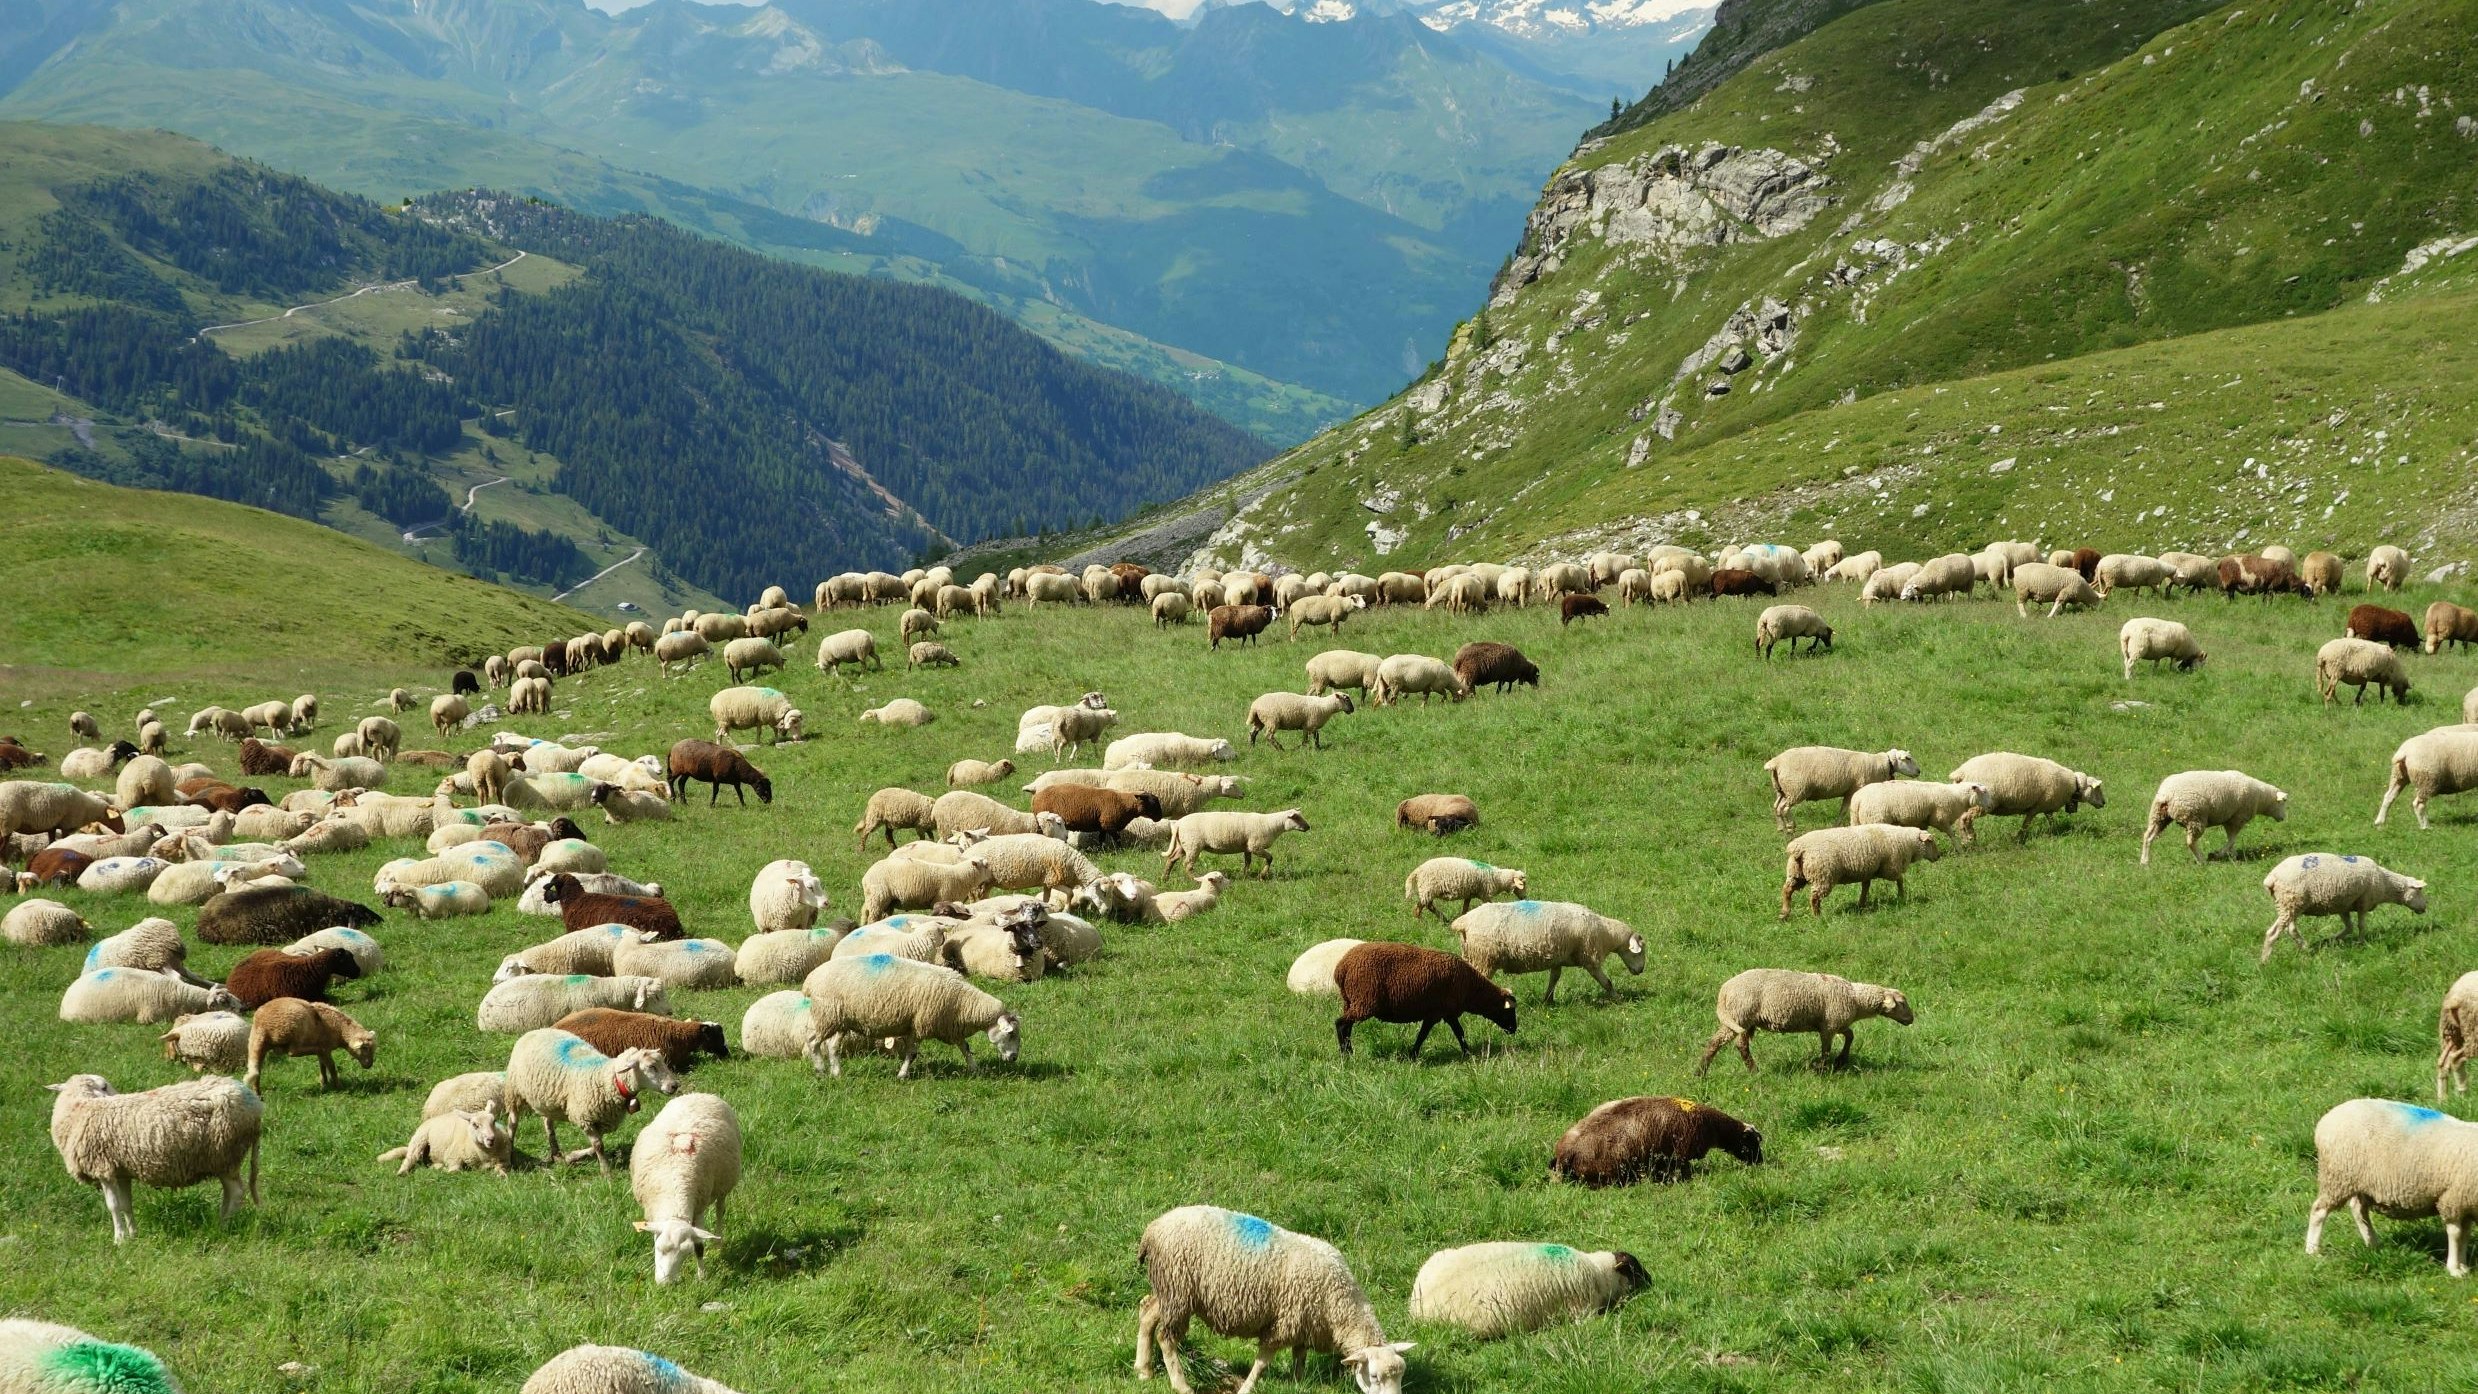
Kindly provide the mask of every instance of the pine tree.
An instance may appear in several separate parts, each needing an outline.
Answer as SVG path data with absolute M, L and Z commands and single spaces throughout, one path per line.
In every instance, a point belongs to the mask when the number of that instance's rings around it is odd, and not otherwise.
M 1623 109 L 1622 99 L 1613 96 L 1610 111 L 1610 120 L 1614 122 L 1621 116 Z

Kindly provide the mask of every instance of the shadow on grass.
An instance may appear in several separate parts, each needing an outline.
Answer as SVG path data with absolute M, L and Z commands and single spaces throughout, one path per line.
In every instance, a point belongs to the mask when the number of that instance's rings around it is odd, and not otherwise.
M 727 1234 L 723 1255 L 734 1268 L 756 1279 L 789 1278 L 827 1267 L 836 1254 L 852 1249 L 867 1237 L 867 1226 L 855 1221 L 831 1225 L 764 1225 Z

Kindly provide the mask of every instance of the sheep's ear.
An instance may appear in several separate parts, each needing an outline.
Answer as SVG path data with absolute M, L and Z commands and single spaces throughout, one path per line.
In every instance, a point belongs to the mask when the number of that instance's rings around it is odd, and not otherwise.
M 1415 1348 L 1417 1342 L 1391 1342 L 1388 1348 L 1397 1354 L 1405 1353 Z
M 633 1228 L 638 1232 L 652 1232 L 654 1227 L 650 1222 L 641 1219 L 633 1223 Z

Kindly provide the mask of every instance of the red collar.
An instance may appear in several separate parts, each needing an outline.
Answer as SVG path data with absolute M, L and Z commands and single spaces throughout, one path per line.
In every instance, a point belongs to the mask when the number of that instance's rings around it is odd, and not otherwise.
M 624 1071 L 613 1074 L 613 1085 L 623 1101 L 633 1104 L 635 1100 L 635 1091 L 630 1087 L 629 1076 L 630 1072 Z

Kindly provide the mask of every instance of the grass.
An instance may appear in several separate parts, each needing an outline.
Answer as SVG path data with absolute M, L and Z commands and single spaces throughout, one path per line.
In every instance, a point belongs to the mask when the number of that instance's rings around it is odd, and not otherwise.
M 847 912 L 867 863 L 846 832 L 874 787 L 934 788 L 951 759 L 1005 753 L 1020 709 L 1100 687 L 1134 729 L 1232 736 L 1254 808 L 1303 807 L 1314 831 L 1283 839 L 1273 880 L 1236 883 L 1217 912 L 1175 929 L 1113 928 L 1096 964 L 1001 993 L 1026 1021 L 1023 1061 L 967 1076 L 941 1046 L 911 1084 L 871 1059 L 830 1084 L 793 1061 L 708 1062 L 693 1079 L 733 1101 L 750 1131 L 749 1166 L 708 1279 L 656 1290 L 624 1179 L 581 1171 L 397 1178 L 370 1159 L 408 1134 L 430 1082 L 504 1060 L 509 1041 L 475 1033 L 470 1014 L 498 957 L 554 927 L 516 914 L 379 928 L 390 968 L 339 996 L 382 1040 L 376 1067 L 322 1097 L 306 1061 L 270 1073 L 264 1208 L 218 1232 L 206 1191 L 141 1193 L 138 1242 L 114 1251 L 100 1207 L 48 1154 L 38 1084 L 92 1070 L 129 1089 L 174 1079 L 148 1028 L 55 1025 L 73 950 L 0 952 L 0 1000 L 29 1030 L 0 1143 L 0 1231 L 30 1261 L 0 1266 L 0 1304 L 155 1347 L 199 1388 L 507 1390 L 550 1353 L 581 1340 L 641 1344 L 744 1391 L 1127 1388 L 1141 1226 L 1168 1206 L 1207 1200 L 1336 1241 L 1411 1355 L 1413 1390 L 2449 1389 L 2471 1382 L 2453 1342 L 2469 1296 L 2443 1274 L 2435 1222 L 2384 1222 L 2371 1252 L 2341 1231 L 2320 1261 L 2299 1252 L 2316 1116 L 2351 1095 L 2422 1096 L 2435 1000 L 2466 964 L 2475 809 L 2446 800 L 2434 831 L 2368 825 L 2394 745 L 2455 715 L 2478 657 L 2415 658 L 2412 706 L 2325 707 L 2311 694 L 2311 651 L 2339 627 L 2339 606 L 2120 599 L 2099 613 L 2028 622 L 1994 602 L 1863 610 L 1840 591 L 1812 596 L 1840 631 L 1835 653 L 1763 664 L 1747 653 L 1753 606 L 1636 610 L 1561 632 L 1545 612 L 1366 614 L 1340 637 L 1348 647 L 1444 654 L 1474 637 L 1515 641 L 1545 669 L 1540 690 L 1339 717 L 1321 754 L 1247 747 L 1240 715 L 1257 692 L 1295 687 L 1316 640 L 1207 654 L 1199 628 L 1160 634 L 1135 612 L 1023 612 L 949 628 L 962 669 L 830 682 L 802 663 L 777 680 L 811 712 L 812 741 L 753 754 L 779 791 L 772 807 L 684 806 L 674 823 L 594 830 L 619 869 L 667 883 L 694 933 L 740 939 L 749 876 L 775 856 L 807 858 Z M 1364 1027 L 1356 1060 L 1336 1058 L 1329 1004 L 1291 998 L 1281 976 L 1299 949 L 1332 936 L 1451 939 L 1404 916 L 1402 874 L 1440 852 L 1524 867 L 1541 898 L 1581 900 L 1642 930 L 1651 962 L 1608 1003 L 1582 983 L 1545 1010 L 1527 977 L 1513 1039 L 1474 1022 L 1479 1058 L 1403 1058 L 1409 1028 Z M 1784 745 L 1907 746 L 1931 776 L 1992 748 L 2051 754 L 2104 779 L 2110 800 L 2018 845 L 2010 822 L 1912 874 L 1908 897 L 1776 922 L 1780 849 L 1759 764 Z M 1437 1247 L 1519 1236 L 1643 1254 L 1653 1284 L 1611 1318 L 1486 1345 L 1404 1319 L 1411 1276 Z M 1690 1076 L 1720 980 L 1755 965 L 1808 967 L 1905 988 L 1918 1022 L 1863 1025 L 1850 1073 L 1812 1073 L 1806 1040 L 1760 1038 L 1760 1071 Z M 1591 1193 L 1549 1183 L 1544 1164 L 1560 1131 L 1605 1098 L 1683 1091 L 1764 1128 L 1765 1167 L 1714 1160 L 1689 1184 Z M 2256 963 L 2270 862 L 2307 849 L 2362 853 L 2430 880 L 2431 914 L 2378 911 L 2368 939 Z M 2242 767 L 2292 792 L 2291 819 L 2250 829 L 2237 865 L 2134 859 L 2149 790 L 2177 769 Z M 669 681 L 635 661 L 560 685 L 552 717 L 519 727 L 637 753 L 704 732 L 717 668 Z M 51 749 L 73 705 L 119 725 L 141 701 L 238 703 L 279 686 L 238 662 L 239 628 L 217 656 L 153 651 L 156 662 L 36 695 L 11 728 Z M 2136 612 L 2187 619 L 2212 654 L 2198 673 L 2118 677 L 2114 629 Z M 326 684 L 324 736 L 394 683 L 435 690 L 446 670 L 410 652 Z M 1486 824 L 1445 844 L 1391 829 L 1393 802 L 1424 789 L 1472 794 Z M 901 694 L 928 702 L 938 723 L 909 733 L 855 726 L 858 710 Z M 352 894 L 405 845 L 320 860 L 313 883 Z M 8 576 L 19 610 L 89 604 L 54 577 Z M 761 988 L 681 996 L 682 1011 L 736 1025 Z M 330 636 L 389 627 L 347 595 L 314 610 Z M 118 930 L 149 907 L 70 896 L 99 927 Z M 78 662 L 66 621 L 43 624 L 51 662 Z M 892 609 L 830 620 L 867 625 L 895 652 Z M 1103 863 L 1152 873 L 1159 859 L 1133 850 Z M 221 972 L 239 951 L 201 947 L 201 967 Z M 229 771 L 228 747 L 183 750 Z

